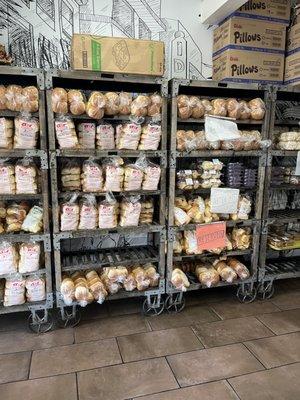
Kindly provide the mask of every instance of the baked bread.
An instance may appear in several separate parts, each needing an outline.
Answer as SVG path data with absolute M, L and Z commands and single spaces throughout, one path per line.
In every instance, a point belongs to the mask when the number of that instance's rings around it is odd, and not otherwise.
M 68 113 L 68 95 L 66 90 L 62 88 L 55 88 L 52 91 L 51 96 L 52 106 L 53 113 L 64 114 Z
M 74 122 L 70 119 L 65 119 L 61 120 L 56 120 L 55 123 L 55 127 L 56 137 L 60 148 L 63 149 L 69 149 L 78 148 L 79 144 L 78 139 L 76 134 Z
M 14 120 L 15 129 L 14 144 L 14 149 L 33 149 L 37 148 L 37 141 L 39 134 L 39 121 L 34 118 L 25 118 L 19 117 Z
M 148 107 L 150 104 L 150 99 L 148 96 L 144 95 L 139 95 L 132 101 L 131 106 L 131 114 L 136 117 L 143 117 L 147 116 L 148 111 Z
M 20 305 L 25 303 L 25 279 L 22 277 L 13 277 L 11 278 L 7 278 L 5 283 L 4 298 L 3 304 L 5 308 L 6 307 L 17 305 Z
M 70 201 L 65 202 L 61 204 L 60 219 L 61 227 L 60 225 L 60 230 L 63 231 L 74 231 L 78 229 L 79 219 L 79 205 L 77 204 L 75 199 L 71 199 Z
M 130 198 L 128 199 L 123 199 L 120 205 L 120 226 L 124 227 L 127 226 L 138 226 L 140 214 L 141 212 L 141 203 L 135 198 Z
M 238 260 L 233 258 L 232 258 L 227 261 L 228 266 L 230 266 L 236 273 L 240 279 L 244 280 L 249 278 L 250 277 L 250 273 L 247 267 Z
M 39 243 L 22 243 L 19 247 L 19 257 L 20 255 L 18 266 L 18 271 L 21 273 L 25 273 L 37 271 L 39 269 L 40 263 L 41 250 L 40 245 Z
M 263 119 L 265 115 L 265 104 L 262 99 L 258 98 L 251 100 L 248 104 L 250 108 L 251 118 L 251 119 L 256 120 L 263 120 Z
M 13 121 L 9 119 L 5 118 L 0 118 L 0 149 L 11 149 L 13 146 L 13 133 L 14 135 L 13 128 Z
M 6 89 L 6 95 L 5 93 L 6 99 L 6 107 L 8 110 L 15 111 L 21 111 L 22 107 L 22 87 L 18 85 L 8 85 Z
M 220 276 L 222 280 L 228 283 L 232 283 L 233 281 L 237 279 L 237 275 L 235 271 L 230 267 L 225 263 L 227 262 L 217 260 L 213 265 L 216 270 Z
M 106 104 L 106 99 L 105 95 L 100 92 L 96 91 L 92 92 L 87 103 L 86 108 L 86 112 L 89 117 L 95 119 L 99 119 L 103 118 Z
M 16 194 L 35 194 L 38 192 L 37 177 L 37 170 L 34 164 L 28 160 L 22 159 L 15 167 Z
M 155 93 L 156 94 L 151 95 L 149 99 L 150 101 L 149 100 L 147 115 L 151 117 L 159 116 L 161 114 L 162 102 L 162 98 L 159 94 Z
M 105 114 L 109 116 L 113 116 L 118 114 L 119 113 L 119 109 L 120 101 L 118 93 L 114 92 L 107 92 L 105 95 L 106 104 L 105 107 Z
M 190 286 L 189 280 L 188 279 L 184 272 L 178 268 L 176 268 L 172 271 L 171 282 L 176 289 L 181 291 L 185 293 Z
M 234 98 L 227 99 L 226 104 L 226 105 L 228 116 L 228 117 L 236 119 L 240 119 L 241 115 L 241 109 L 240 104 L 240 103 Z
M 118 129 L 116 141 L 116 146 L 118 149 L 137 150 L 141 136 L 141 126 L 137 124 L 133 123 L 129 123 L 118 126 Z
M 150 280 L 146 273 L 145 269 L 139 266 L 132 268 L 132 274 L 136 281 L 137 290 L 142 291 L 147 289 L 150 285 Z
M 109 229 L 114 228 L 117 226 L 118 222 L 118 212 L 119 206 L 114 197 L 108 194 L 106 197 L 106 199 L 99 203 L 98 209 L 99 219 L 99 228 L 104 229 Z
M 122 115 L 130 115 L 131 109 L 132 97 L 132 93 L 122 92 L 119 94 L 119 114 Z
M 161 126 L 156 124 L 147 124 L 142 127 L 141 135 L 140 138 L 140 142 L 138 146 L 139 151 L 140 150 L 156 150 L 158 149 L 161 138 Z
M 6 87 L 4 85 L 0 85 L 0 110 L 5 110 L 7 109 L 6 102 L 7 101 L 6 96 Z
M 0 193 L 3 194 L 15 194 L 16 192 L 15 179 L 15 174 L 14 176 L 15 171 L 15 167 L 12 165 L 1 163 L 0 164 Z
M 28 112 L 37 112 L 39 108 L 39 94 L 38 89 L 34 86 L 27 86 L 22 89 L 22 100 L 21 111 Z
M 251 110 L 247 102 L 243 100 L 241 100 L 240 102 L 239 100 L 240 110 L 240 118 L 241 120 L 245 120 L 250 119 L 251 115 Z
M 35 205 L 31 208 L 29 212 L 25 218 L 22 224 L 22 230 L 35 234 L 42 231 L 43 227 L 43 208 Z
M 97 142 L 97 148 L 103 150 L 110 150 L 115 148 L 114 127 L 110 124 L 101 124 L 97 126 L 97 132 L 96 136 Z
M 73 89 L 72 89 L 68 91 L 67 95 L 69 107 L 71 114 L 76 115 L 82 115 L 86 110 L 85 98 L 81 91 Z
M 161 174 L 161 170 L 160 166 L 150 162 L 148 162 L 148 164 L 144 169 L 144 176 L 142 186 L 142 190 L 149 190 L 154 191 L 158 189 Z
M 16 273 L 18 269 L 18 263 L 19 257 L 16 245 L 12 243 L 8 242 L 2 242 L 0 245 L 0 274 L 9 274 Z
M 72 303 L 75 299 L 75 285 L 73 281 L 70 277 L 63 277 L 63 281 L 62 279 L 60 290 L 64 301 L 66 305 L 71 305 Z
M 79 224 L 78 229 L 81 230 L 92 230 L 97 228 L 98 224 L 98 212 L 97 208 L 96 199 L 94 196 L 88 195 L 83 197 L 80 203 L 79 220 Z
M 94 161 L 90 160 L 86 160 L 83 164 L 82 170 L 81 179 L 82 190 L 85 192 L 101 192 L 103 189 L 103 172 L 102 168 L 99 164 Z
M 35 302 L 42 301 L 46 299 L 46 291 L 45 282 L 44 278 L 36 276 L 31 276 L 26 278 L 25 284 L 26 292 L 26 298 L 28 302 Z
M 124 186 L 124 191 L 136 191 L 141 190 L 142 183 L 143 179 L 143 172 L 139 167 L 134 164 L 130 164 L 125 166 L 124 171 L 124 181 L 123 188 Z
M 77 125 L 78 137 L 80 147 L 86 149 L 95 149 L 96 128 L 96 124 L 92 122 L 82 122 Z

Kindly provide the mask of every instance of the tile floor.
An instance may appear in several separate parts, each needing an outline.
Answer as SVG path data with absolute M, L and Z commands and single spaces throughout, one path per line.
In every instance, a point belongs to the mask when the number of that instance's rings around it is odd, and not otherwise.
M 213 289 L 187 295 L 187 305 L 184 311 L 178 314 L 164 314 L 155 318 L 145 318 L 140 313 L 140 302 L 135 300 L 108 303 L 101 307 L 91 306 L 83 311 L 83 317 L 79 327 L 60 329 L 38 336 L 27 331 L 25 315 L 8 315 L 0 317 L 0 399 L 15 400 L 22 396 L 22 400 L 197 400 L 294 400 L 300 398 L 300 280 L 277 283 L 274 299 L 266 301 L 257 301 L 251 304 L 241 304 L 235 299 L 233 289 Z

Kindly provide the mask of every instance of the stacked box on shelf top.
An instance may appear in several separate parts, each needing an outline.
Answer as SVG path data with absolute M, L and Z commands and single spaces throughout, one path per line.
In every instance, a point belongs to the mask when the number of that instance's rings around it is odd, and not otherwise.
M 0 139 L 1 178 L 0 198 L 1 206 L 0 231 L 0 244 L 2 253 L 0 271 L 0 279 L 4 286 L 4 297 L 0 299 L 0 314 L 21 311 L 31 311 L 29 326 L 32 330 L 40 332 L 51 329 L 52 323 L 48 310 L 52 308 L 53 304 L 51 262 L 51 245 L 49 221 L 49 207 L 48 164 L 45 105 L 44 76 L 42 70 L 13 67 L 0 67 L 1 84 L 0 119 L 1 128 Z M 30 285 L 36 285 L 36 296 L 30 296 Z M 18 293 L 14 293 L 11 287 L 17 288 Z M 13 258 L 9 257 L 14 254 Z
M 96 279 L 104 280 L 104 274 L 113 271 L 112 267 L 121 266 L 126 267 L 130 276 L 136 266 L 154 266 L 159 276 L 158 283 L 151 285 L 137 285 L 139 290 L 133 288 L 124 289 L 124 277 L 119 279 L 114 288 L 109 287 L 105 300 L 145 295 L 144 312 L 160 313 L 164 307 L 160 297 L 164 290 L 165 263 L 164 258 L 166 212 L 165 207 L 167 119 L 167 82 L 162 78 L 139 76 L 111 75 L 76 71 L 50 71 L 46 77 L 51 176 L 53 219 L 53 233 L 56 279 L 57 302 L 64 325 L 78 323 L 77 306 L 87 304 L 79 300 L 76 291 L 66 300 L 61 291 L 63 275 L 75 281 L 78 275 L 86 279 L 90 270 L 96 270 Z M 79 224 L 63 226 L 61 217 L 62 207 L 73 196 L 74 207 L 81 212 L 86 200 L 97 215 L 95 223 L 86 225 L 80 213 Z M 139 220 L 128 224 L 125 220 L 125 196 L 131 206 L 136 203 L 141 212 Z M 101 220 L 105 205 L 115 205 L 117 210 L 121 207 L 121 218 L 116 211 L 113 225 L 108 225 L 106 220 Z M 66 95 L 56 109 L 65 107 L 63 116 L 53 111 L 52 102 L 56 102 L 55 93 Z M 67 144 L 60 122 L 71 124 L 72 132 L 71 145 Z M 70 99 L 73 94 L 80 97 L 82 110 L 74 109 Z M 96 174 L 94 179 L 90 180 L 86 176 L 93 170 Z M 89 142 L 83 124 L 90 127 Z M 112 170 L 118 174 L 116 186 Z M 72 312 L 68 313 L 68 305 L 72 306 Z M 129 183 L 132 175 L 135 183 Z M 95 301 L 102 302 L 94 296 Z M 67 104 L 62 104 L 65 98 Z
M 268 141 L 266 143 L 270 112 L 269 102 L 270 90 L 255 84 L 228 84 L 206 81 L 188 81 L 175 79 L 170 82 L 171 104 L 171 117 L 169 187 L 168 245 L 167 260 L 167 291 L 170 295 L 167 300 L 167 308 L 178 310 L 184 306 L 182 292 L 172 284 L 172 273 L 175 267 L 187 272 L 188 281 L 183 290 L 197 290 L 207 287 L 204 282 L 197 281 L 195 268 L 216 265 L 219 257 L 225 256 L 230 264 L 239 262 L 246 265 L 250 274 L 241 274 L 247 278 L 243 280 L 233 274 L 231 279 L 222 274 L 215 274 L 215 281 L 208 284 L 214 286 L 239 285 L 238 294 L 241 301 L 253 301 L 256 295 L 254 284 L 256 280 L 262 205 L 263 199 L 264 175 Z M 209 251 L 199 251 L 196 241 L 195 232 L 197 226 L 226 219 L 226 233 L 231 240 L 227 241 L 226 248 Z M 209 142 L 204 131 L 205 115 L 210 114 L 218 115 L 217 107 L 224 118 L 231 117 L 236 123 L 241 135 L 239 140 L 218 140 Z M 211 187 L 239 188 L 239 201 L 238 212 L 230 216 L 219 215 L 210 211 L 210 199 Z M 218 264 L 219 272 L 225 265 Z M 228 103 L 221 99 L 229 99 Z
M 277 87 L 273 89 L 269 136 L 272 145 L 269 150 L 266 171 L 263 217 L 263 227 L 261 239 L 261 246 L 259 264 L 259 283 L 258 294 L 264 298 L 270 298 L 274 293 L 274 280 L 300 277 L 300 247 L 299 243 L 300 209 L 300 180 L 299 171 L 296 171 L 297 159 L 300 149 L 300 133 L 299 126 L 300 116 L 299 89 L 291 87 Z

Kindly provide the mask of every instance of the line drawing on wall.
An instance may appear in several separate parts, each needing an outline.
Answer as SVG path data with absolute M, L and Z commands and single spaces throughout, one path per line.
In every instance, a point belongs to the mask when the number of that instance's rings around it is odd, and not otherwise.
M 15 65 L 29 67 L 66 69 L 70 67 L 70 46 L 73 33 L 87 33 L 96 35 L 158 40 L 164 41 L 166 56 L 166 76 L 187 79 L 205 79 L 211 75 L 211 66 L 203 61 L 203 53 L 196 41 L 180 19 L 168 18 L 167 6 L 172 6 L 173 1 L 169 0 L 0 0 L 0 40 L 13 56 Z

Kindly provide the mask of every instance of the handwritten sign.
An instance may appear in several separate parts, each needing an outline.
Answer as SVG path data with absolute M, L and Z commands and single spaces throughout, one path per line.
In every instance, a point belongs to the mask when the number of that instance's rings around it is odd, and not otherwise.
M 239 196 L 239 189 L 221 188 L 211 188 L 211 212 L 214 213 L 230 214 L 237 213 L 237 209 Z
M 296 176 L 300 176 L 300 151 L 298 151 L 297 157 L 297 161 L 295 173 Z
M 203 225 L 198 225 L 196 228 L 196 235 L 198 247 L 199 250 L 209 250 L 219 248 L 224 248 L 226 244 L 226 223 L 224 222 L 219 223 L 215 223 Z

